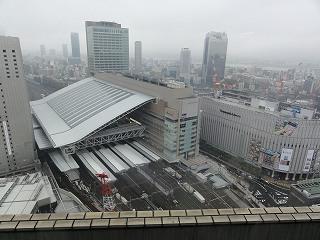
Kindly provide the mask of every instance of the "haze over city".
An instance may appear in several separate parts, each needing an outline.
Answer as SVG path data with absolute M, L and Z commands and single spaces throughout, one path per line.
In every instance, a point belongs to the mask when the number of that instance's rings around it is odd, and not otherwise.
M 320 240 L 320 0 L 200 0 L 196 1 L 170 0 L 0 0 L 0 239 L 46 239 L 50 240 L 91 239 L 210 240 L 215 239 L 236 240 L 284 240 Z
M 320 2 L 316 0 L 301 1 L 297 0 L 268 0 L 252 1 L 248 0 L 240 1 L 236 0 L 218 1 L 201 0 L 196 2 L 179 0 L 173 1 L 165 0 L 161 1 L 147 0 L 132 1 L 128 0 L 112 1 L 93 0 L 89 3 L 85 1 L 70 0 L 66 1 L 61 0 L 46 2 L 39 0 L 18 1 L 6 0 L 0 0 L 0 34 L 20 36 L 23 53 L 39 52 L 39 44 L 45 44 L 49 48 L 59 49 L 62 43 L 69 43 L 70 32 L 79 32 L 80 38 L 81 52 L 86 53 L 84 21 L 88 20 L 97 21 L 101 20 L 119 22 L 124 27 L 129 28 L 129 35 L 130 57 L 133 56 L 134 40 L 140 40 L 144 42 L 143 51 L 145 57 L 168 59 L 177 59 L 181 48 L 186 47 L 191 48 L 193 61 L 201 62 L 203 50 L 203 40 L 206 33 L 211 30 L 227 32 L 229 40 L 227 61 L 231 59 L 246 59 L 300 61 L 313 62 L 320 59 L 320 33 L 316 30 L 320 29 Z

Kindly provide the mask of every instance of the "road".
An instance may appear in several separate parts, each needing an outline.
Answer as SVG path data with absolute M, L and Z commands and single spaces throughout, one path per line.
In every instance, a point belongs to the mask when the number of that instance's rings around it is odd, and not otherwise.
M 270 184 L 264 180 L 256 178 L 248 178 L 250 185 L 249 189 L 257 199 L 261 201 L 264 205 L 269 207 L 274 206 L 284 205 L 287 203 L 288 195 L 288 191 L 278 188 L 277 187 Z
M 216 156 L 210 153 L 201 150 L 201 152 L 210 158 L 224 165 L 229 171 L 234 176 L 239 179 L 244 177 L 244 180 L 249 183 L 249 189 L 258 200 L 266 206 L 274 206 L 285 205 L 288 198 L 289 191 L 285 189 L 279 187 L 266 181 L 255 176 L 245 171 L 239 169 L 228 162 L 223 161 L 220 156 Z

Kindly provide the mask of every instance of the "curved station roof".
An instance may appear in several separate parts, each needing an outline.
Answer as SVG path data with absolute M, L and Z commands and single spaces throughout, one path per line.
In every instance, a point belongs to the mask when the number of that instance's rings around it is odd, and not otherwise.
M 109 83 L 107 81 L 101 80 L 92 77 L 80 81 L 68 86 L 53 93 L 42 99 L 31 102 L 32 113 L 38 122 L 54 148 L 60 147 L 74 143 L 86 137 L 86 136 L 100 128 L 125 115 L 129 112 L 153 100 L 153 97 L 117 86 Z

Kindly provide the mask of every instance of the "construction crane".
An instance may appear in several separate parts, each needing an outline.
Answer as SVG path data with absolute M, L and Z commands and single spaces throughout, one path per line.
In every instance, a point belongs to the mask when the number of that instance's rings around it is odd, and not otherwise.
M 104 173 L 99 173 L 95 175 L 99 178 L 100 178 L 101 185 L 100 192 L 102 196 L 104 210 L 109 211 L 114 211 L 115 207 L 115 203 L 114 201 L 112 189 L 110 184 L 109 183 L 109 178 L 107 174 L 103 172 Z

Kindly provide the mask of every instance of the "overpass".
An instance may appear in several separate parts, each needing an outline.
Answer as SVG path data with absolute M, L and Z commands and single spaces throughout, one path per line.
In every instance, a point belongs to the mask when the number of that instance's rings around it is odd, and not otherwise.
M 0 215 L 0 239 L 8 239 L 13 240 L 22 239 L 26 240 L 31 239 L 63 240 L 82 239 L 88 240 L 105 239 L 116 239 L 127 240 L 140 239 L 160 240 L 183 239 L 187 240 L 228 239 L 264 240 L 275 239 L 287 240 L 304 239 L 320 239 L 320 207 L 274 207 L 270 208 L 243 208 L 176 210 L 138 211 L 106 212 L 68 213 L 52 213 L 13 215 Z

